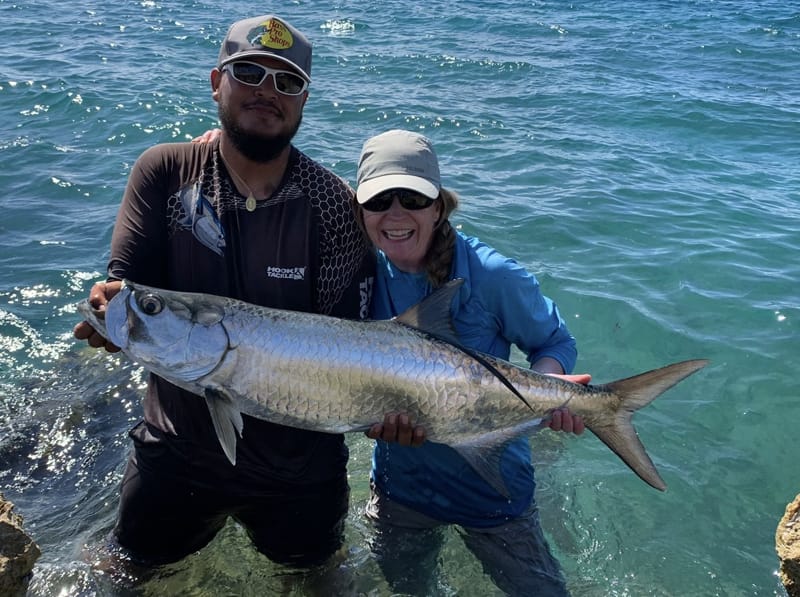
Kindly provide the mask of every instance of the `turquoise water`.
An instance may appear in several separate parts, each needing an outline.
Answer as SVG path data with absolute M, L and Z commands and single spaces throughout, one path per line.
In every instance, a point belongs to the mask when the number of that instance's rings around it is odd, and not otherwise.
M 13 501 L 42 550 L 29 595 L 123 595 L 122 587 L 87 564 L 113 522 L 129 427 L 140 417 L 141 372 L 119 357 L 96 353 L 71 340 L 76 304 L 104 270 L 113 220 L 130 165 L 150 144 L 190 138 L 217 124 L 207 78 L 229 22 L 273 9 L 307 33 L 315 45 L 312 88 L 296 145 L 352 182 L 362 140 L 389 128 L 412 128 L 431 136 L 439 151 L 446 185 L 463 196 L 456 223 L 529 267 L 556 301 L 580 344 L 579 368 L 600 383 L 687 358 L 710 358 L 712 364 L 636 415 L 641 438 L 670 488 L 662 494 L 646 486 L 591 434 L 578 438 L 542 432 L 534 440 L 542 520 L 576 596 L 786 595 L 777 577 L 774 531 L 787 503 L 800 493 L 798 366 L 800 304 L 800 8 L 788 2 L 546 1 L 300 2 L 265 4 L 245 1 L 75 2 L 0 0 L 0 29 L 8 43 L 0 61 L 0 160 L 0 490 Z M 312 594 L 312 580 L 295 579 L 254 553 L 239 528 L 231 524 L 213 544 L 145 585 L 144 594 L 224 595 Z M 346 558 L 333 578 L 320 579 L 328 594 L 390 595 L 367 549 L 369 530 L 362 517 L 371 444 L 362 436 L 350 436 L 353 496 Z M 442 556 L 445 595 L 479 596 L 497 593 L 453 532 Z

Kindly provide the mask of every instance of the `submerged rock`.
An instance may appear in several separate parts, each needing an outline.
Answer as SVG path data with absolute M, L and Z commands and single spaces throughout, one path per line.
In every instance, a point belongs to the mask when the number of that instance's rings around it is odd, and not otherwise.
M 790 597 L 800 597 L 800 494 L 787 506 L 784 516 L 778 526 L 776 533 L 776 550 L 781 563 L 780 574 L 781 579 Z
M 14 505 L 6 500 L 0 492 L 0 595 L 7 596 L 21 596 L 25 594 L 36 561 L 40 555 L 39 547 L 22 529 L 23 518 L 12 512 Z

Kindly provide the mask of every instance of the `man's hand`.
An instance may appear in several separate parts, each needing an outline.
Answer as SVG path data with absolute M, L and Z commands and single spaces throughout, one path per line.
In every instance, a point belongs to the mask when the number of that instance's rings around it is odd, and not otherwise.
M 93 309 L 100 313 L 100 317 L 104 317 L 104 312 L 109 301 L 121 290 L 122 281 L 112 281 L 110 282 L 99 282 L 94 284 L 89 294 L 89 302 Z M 86 321 L 82 321 L 75 326 L 73 330 L 74 337 L 79 340 L 87 340 L 88 344 L 95 348 L 104 347 L 106 351 L 112 353 L 119 352 L 120 348 L 108 341 L 102 336 Z
M 426 433 L 423 426 L 414 426 L 408 414 L 404 413 L 389 413 L 385 415 L 384 422 L 374 424 L 366 433 L 367 437 L 374 439 L 379 439 L 391 443 L 397 443 L 404 446 L 410 446 L 417 447 L 423 444 L 426 439 Z

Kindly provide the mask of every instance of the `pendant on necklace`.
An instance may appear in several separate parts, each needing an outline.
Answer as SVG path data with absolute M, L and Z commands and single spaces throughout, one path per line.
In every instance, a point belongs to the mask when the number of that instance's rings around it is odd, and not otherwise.
M 246 208 L 248 212 L 253 212 L 256 208 L 256 200 L 253 194 L 249 194 L 246 200 L 245 205 Z

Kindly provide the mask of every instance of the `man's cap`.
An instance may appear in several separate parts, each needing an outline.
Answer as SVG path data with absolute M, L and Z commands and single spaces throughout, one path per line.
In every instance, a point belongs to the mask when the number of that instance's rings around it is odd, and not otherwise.
M 273 15 L 264 15 L 235 22 L 229 29 L 221 47 L 218 62 L 218 69 L 235 60 L 263 56 L 273 57 L 285 63 L 310 83 L 312 51 L 311 44 L 303 34 L 287 22 Z
M 364 143 L 359 161 L 357 176 L 357 202 L 362 205 L 375 196 L 389 189 L 399 188 L 411 190 L 431 198 L 438 197 L 441 186 L 438 160 L 430 140 L 423 135 L 405 130 L 390 130 L 369 139 Z

